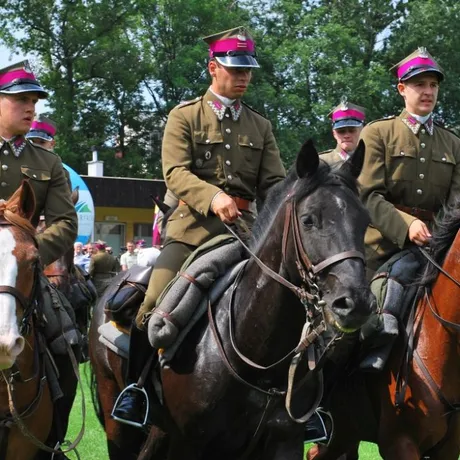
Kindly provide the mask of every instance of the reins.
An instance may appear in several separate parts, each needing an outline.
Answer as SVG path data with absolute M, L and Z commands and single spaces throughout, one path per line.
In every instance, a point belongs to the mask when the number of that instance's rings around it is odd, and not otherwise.
M 241 377 L 230 362 L 226 354 L 215 323 L 210 302 L 208 302 L 208 316 L 211 328 L 220 353 L 225 364 L 230 373 L 239 381 L 248 387 L 264 394 L 272 398 L 276 396 L 286 396 L 285 406 L 289 416 L 294 422 L 304 423 L 309 419 L 320 403 L 323 392 L 323 384 L 322 365 L 330 348 L 341 338 L 343 334 L 336 334 L 326 347 L 322 346 L 323 351 L 318 359 L 316 355 L 316 350 L 310 347 L 319 339 L 327 328 L 323 310 L 326 304 L 322 299 L 320 290 L 316 282 L 318 274 L 335 263 L 352 258 L 358 258 L 364 262 L 364 256 L 361 252 L 354 250 L 347 251 L 334 255 L 315 265 L 311 261 L 304 249 L 301 239 L 296 210 L 296 202 L 292 196 L 288 194 L 284 223 L 282 245 L 282 261 L 286 266 L 289 235 L 292 235 L 296 260 L 295 264 L 302 281 L 300 286 L 296 286 L 278 273 L 274 271 L 258 258 L 231 227 L 224 224 L 229 232 L 236 238 L 264 273 L 288 289 L 296 295 L 305 309 L 306 319 L 298 344 L 284 356 L 270 365 L 263 366 L 252 361 L 239 350 L 234 337 L 233 312 L 234 295 L 244 270 L 240 271 L 233 285 L 230 297 L 228 318 L 230 342 L 234 351 L 243 362 L 254 369 L 265 371 L 274 368 L 292 357 L 288 373 L 287 390 L 281 390 L 274 388 L 267 390 L 252 384 Z M 316 371 L 318 380 L 318 390 L 312 407 L 301 418 L 296 418 L 292 413 L 291 408 L 292 394 L 300 388 L 311 374 L 307 373 L 298 384 L 294 385 L 297 368 L 306 350 L 308 350 L 308 367 L 310 371 Z

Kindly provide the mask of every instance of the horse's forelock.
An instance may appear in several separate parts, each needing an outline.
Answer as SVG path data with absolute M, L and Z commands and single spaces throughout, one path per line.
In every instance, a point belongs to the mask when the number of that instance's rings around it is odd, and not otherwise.
M 336 167 L 332 167 L 323 161 L 320 161 L 319 167 L 314 175 L 308 175 L 302 178 L 298 177 L 294 166 L 290 168 L 285 179 L 272 187 L 269 192 L 253 228 L 252 242 L 251 246 L 254 250 L 265 237 L 267 231 L 271 226 L 273 220 L 282 206 L 284 206 L 288 196 L 293 196 L 297 202 L 314 192 L 318 187 L 332 185 L 349 188 L 358 197 L 358 187 L 356 178 L 347 172 Z

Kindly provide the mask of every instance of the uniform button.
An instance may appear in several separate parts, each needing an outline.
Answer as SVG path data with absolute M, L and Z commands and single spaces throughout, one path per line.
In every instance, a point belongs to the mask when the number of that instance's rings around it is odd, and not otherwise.
M 402 150 L 400 153 L 401 156 L 404 156 L 405 154 Z
M 4 155 L 8 155 L 9 153 L 9 151 L 8 150 L 4 150 L 3 153 Z
M 421 148 L 425 148 L 426 144 L 424 143 L 419 144 L 421 145 Z
M 183 218 L 184 216 L 184 214 L 182 213 L 180 213 L 180 217 Z
M 416 193 L 419 195 L 422 195 L 423 194 L 423 190 L 421 189 L 417 189 Z
M 224 190 L 227 192 L 229 192 L 230 188 L 229 190 L 229 187 L 224 187 Z
M 224 131 L 226 131 L 226 133 L 230 134 L 231 133 L 231 129 L 229 128 L 228 128 Z
M 424 163 L 426 161 L 424 157 L 421 157 L 420 160 L 420 162 Z
M 226 112 L 225 117 L 229 118 L 231 116 L 227 113 Z
M 4 171 L 8 170 L 8 165 L 4 164 L 2 166 L 2 170 Z
M 225 161 L 226 165 L 230 166 L 231 165 L 231 161 L 229 160 L 227 160 Z
M 424 179 L 424 175 L 422 172 L 420 175 L 419 173 L 419 178 L 423 180 Z
M 233 179 L 232 175 L 229 175 L 227 176 L 228 180 L 232 180 Z
M 248 144 L 252 147 L 253 147 L 253 143 L 251 142 Z
M 425 129 L 421 129 L 421 133 L 424 134 L 426 133 L 426 130 Z
M 225 147 L 227 150 L 230 150 L 231 147 L 230 144 L 226 144 Z
M 443 162 L 446 162 L 447 160 L 444 156 L 442 159 Z
M 206 141 L 206 144 L 209 144 L 210 143 L 210 139 L 206 139 L 205 143 Z
M 0 184 L 2 187 L 6 187 L 8 184 L 5 182 L 1 182 L 1 184 Z

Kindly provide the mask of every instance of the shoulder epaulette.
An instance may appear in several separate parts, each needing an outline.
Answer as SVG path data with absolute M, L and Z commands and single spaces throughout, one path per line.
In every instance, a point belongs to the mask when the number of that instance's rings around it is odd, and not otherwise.
M 182 108 L 187 106 L 192 105 L 202 100 L 203 96 L 198 96 L 198 97 L 192 100 L 186 101 L 181 102 L 180 104 L 175 107 L 179 108 Z
M 36 149 L 41 150 L 45 152 L 50 153 L 56 156 L 60 156 L 57 153 L 51 150 L 44 148 L 43 146 L 33 142 L 34 141 L 26 140 Z
M 387 121 L 395 119 L 396 117 L 397 116 L 394 115 L 390 116 L 374 120 L 369 122 L 366 126 L 370 125 L 377 122 L 383 121 Z
M 455 137 L 460 138 L 460 135 L 456 133 L 456 132 L 449 128 L 447 128 L 444 126 L 435 121 L 434 120 L 434 125 L 437 127 L 449 132 L 450 133 L 454 135 Z
M 261 117 L 266 118 L 265 116 L 250 106 L 246 103 L 242 101 L 241 100 L 242 105 L 243 105 L 252 111 L 256 113 L 261 116 Z
M 334 149 L 328 149 L 330 150 L 323 151 L 318 154 L 320 155 L 324 155 L 332 152 Z

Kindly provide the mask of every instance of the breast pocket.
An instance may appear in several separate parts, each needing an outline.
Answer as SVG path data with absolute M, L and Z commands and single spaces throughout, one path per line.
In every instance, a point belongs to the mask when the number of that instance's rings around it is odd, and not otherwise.
M 262 153 L 263 147 L 263 139 L 260 137 L 252 135 L 238 135 L 238 142 L 241 154 L 242 154 L 242 164 L 243 174 L 248 172 L 252 175 L 256 175 L 258 172 L 261 160 Z
M 388 146 L 391 153 L 388 166 L 388 177 L 390 182 L 409 181 L 416 180 L 417 168 L 417 152 L 415 147 L 410 145 L 403 146 L 399 146 Z
M 443 186 L 449 188 L 451 182 L 453 171 L 456 165 L 456 160 L 452 153 L 441 150 L 433 151 L 432 158 L 432 164 L 430 170 L 430 182 L 436 185 Z
M 193 137 L 194 145 L 192 170 L 200 177 L 206 178 L 215 176 L 215 172 L 219 165 L 219 153 L 222 149 L 223 139 L 221 132 L 214 132 L 195 131 Z

